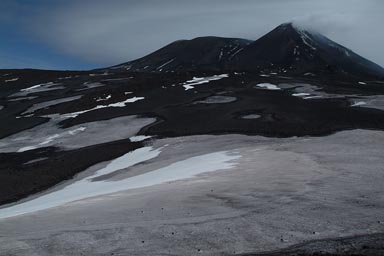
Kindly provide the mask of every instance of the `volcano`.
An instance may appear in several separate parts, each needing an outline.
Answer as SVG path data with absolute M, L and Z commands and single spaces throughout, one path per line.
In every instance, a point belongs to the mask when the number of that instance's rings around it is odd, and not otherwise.
M 176 41 L 142 58 L 116 66 L 126 68 L 131 71 L 139 71 L 144 72 L 153 71 L 161 72 L 199 70 L 204 70 L 219 71 L 227 68 L 228 64 L 233 58 L 237 54 L 247 46 L 253 42 L 249 40 L 234 38 L 208 37 L 200 37 L 190 40 L 182 40 Z
M 243 70 L 254 70 L 260 68 L 274 67 L 282 69 L 288 69 L 300 72 L 312 72 L 327 71 L 335 73 L 337 72 L 365 76 L 384 76 L 384 69 L 376 64 L 360 56 L 349 49 L 333 41 L 319 33 L 300 28 L 291 23 L 287 23 L 279 26 L 264 36 L 249 45 L 230 62 L 227 66 Z
M 202 71 L 242 71 L 259 72 L 264 70 L 297 73 L 326 73 L 370 77 L 384 77 L 384 69 L 378 65 L 360 56 L 351 50 L 333 41 L 320 33 L 301 28 L 291 23 L 286 23 L 277 27 L 256 41 L 236 38 L 201 37 L 190 40 L 182 40 L 174 42 L 142 58 L 113 67 L 116 68 L 125 68 L 131 71 L 148 72 Z

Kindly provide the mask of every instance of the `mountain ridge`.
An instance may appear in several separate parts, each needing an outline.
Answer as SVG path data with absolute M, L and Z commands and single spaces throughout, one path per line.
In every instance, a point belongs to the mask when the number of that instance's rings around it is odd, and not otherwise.
M 125 68 L 130 71 L 147 72 L 203 71 L 244 71 L 257 72 L 265 70 L 270 70 L 282 72 L 304 73 L 311 72 L 323 72 L 346 75 L 361 76 L 384 77 L 384 68 L 350 50 L 319 33 L 301 28 L 291 23 L 284 23 L 258 39 L 254 41 L 237 38 L 213 37 L 199 37 L 189 40 L 179 40 L 169 44 L 156 51 L 136 60 L 117 65 L 111 68 Z
M 184 69 L 191 70 L 197 67 L 207 68 L 211 70 L 219 70 L 225 67 L 222 65 L 239 49 L 251 43 L 251 40 L 236 38 L 228 38 L 212 36 L 207 36 L 205 37 L 199 37 L 189 40 L 177 40 L 163 47 L 156 51 L 136 60 L 125 63 L 115 66 L 115 67 L 125 67 L 130 70 L 141 71 L 158 71 L 180 69 Z M 178 63 L 171 63 L 177 58 Z

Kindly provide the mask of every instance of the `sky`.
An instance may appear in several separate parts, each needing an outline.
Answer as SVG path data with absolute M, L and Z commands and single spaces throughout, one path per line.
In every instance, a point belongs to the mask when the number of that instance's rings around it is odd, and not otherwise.
M 384 23 L 384 0 L 378 0 L 15 0 L 0 0 L 0 68 L 26 68 L 82 70 L 114 65 L 141 57 L 171 42 L 181 39 L 190 39 L 201 36 L 237 37 L 255 40 L 284 22 L 294 22 L 315 30 L 384 67 L 384 33 L 382 27 Z

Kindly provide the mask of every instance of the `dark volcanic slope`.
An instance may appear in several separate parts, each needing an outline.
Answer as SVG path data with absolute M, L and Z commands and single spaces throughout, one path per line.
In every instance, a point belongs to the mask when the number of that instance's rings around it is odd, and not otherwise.
M 384 88 L 380 82 L 371 82 L 361 86 L 353 80 L 338 81 L 335 77 L 290 77 L 285 72 L 284 76 L 272 75 L 266 77 L 250 73 L 229 73 L 227 77 L 220 80 L 194 85 L 194 89 L 186 90 L 182 85 L 194 76 L 201 77 L 209 77 L 214 74 L 198 73 L 133 73 L 125 70 L 113 69 L 106 72 L 93 71 L 80 73 L 67 72 L 47 73 L 45 78 L 41 71 L 0 71 L 2 87 L 0 118 L 1 122 L 0 137 L 5 137 L 49 121 L 46 115 L 70 113 L 92 109 L 101 104 L 105 105 L 117 103 L 133 97 L 144 97 L 139 101 L 130 103 L 123 107 L 106 107 L 82 113 L 75 117 L 65 117 L 59 124 L 62 130 L 76 125 L 130 115 L 136 115 L 156 117 L 159 121 L 142 130 L 141 134 L 164 136 L 177 136 L 199 134 L 214 134 L 237 133 L 284 137 L 288 136 L 321 135 L 347 129 L 361 128 L 374 129 L 384 129 L 384 112 L 376 109 L 351 107 L 349 98 L 341 97 L 345 94 L 366 95 L 384 94 Z M 114 158 L 136 147 L 121 137 L 121 142 L 113 142 L 67 151 L 61 149 L 56 146 L 46 145 L 39 149 L 33 149 L 23 152 L 0 153 L 0 203 L 13 201 L 56 184 L 95 163 Z M 294 89 L 268 90 L 257 87 L 258 83 L 271 83 L 310 84 L 318 86 L 319 93 L 329 93 L 337 97 L 329 99 L 325 98 L 304 99 L 292 96 Z M 81 96 L 75 100 L 45 107 L 28 114 L 22 113 L 37 104 L 75 96 Z M 261 117 L 255 119 L 245 119 L 241 116 L 255 113 Z M 39 159 L 45 159 L 32 164 L 24 164 Z M 231 100 L 221 104 L 220 99 Z M 37 143 L 45 143 L 45 137 Z M 214 99 L 212 103 L 208 99 Z
M 200 37 L 192 40 L 182 40 L 174 42 L 157 51 L 137 60 L 119 65 L 116 67 L 123 67 L 129 70 L 146 72 L 153 71 L 161 72 L 185 70 L 191 71 L 195 69 L 217 71 L 223 69 L 232 58 L 246 46 L 252 42 L 248 40 L 232 38 L 208 37 Z

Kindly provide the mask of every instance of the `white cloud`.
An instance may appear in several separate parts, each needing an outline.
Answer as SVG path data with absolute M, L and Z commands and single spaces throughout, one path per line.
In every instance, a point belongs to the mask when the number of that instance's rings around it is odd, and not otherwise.
M 318 13 L 310 14 L 298 17 L 297 17 L 292 20 L 295 25 L 307 29 L 314 30 L 320 33 L 327 34 L 336 34 L 342 33 L 353 30 L 355 22 L 357 22 L 356 17 L 349 16 L 341 13 L 333 13 L 326 12 L 322 13 Z

